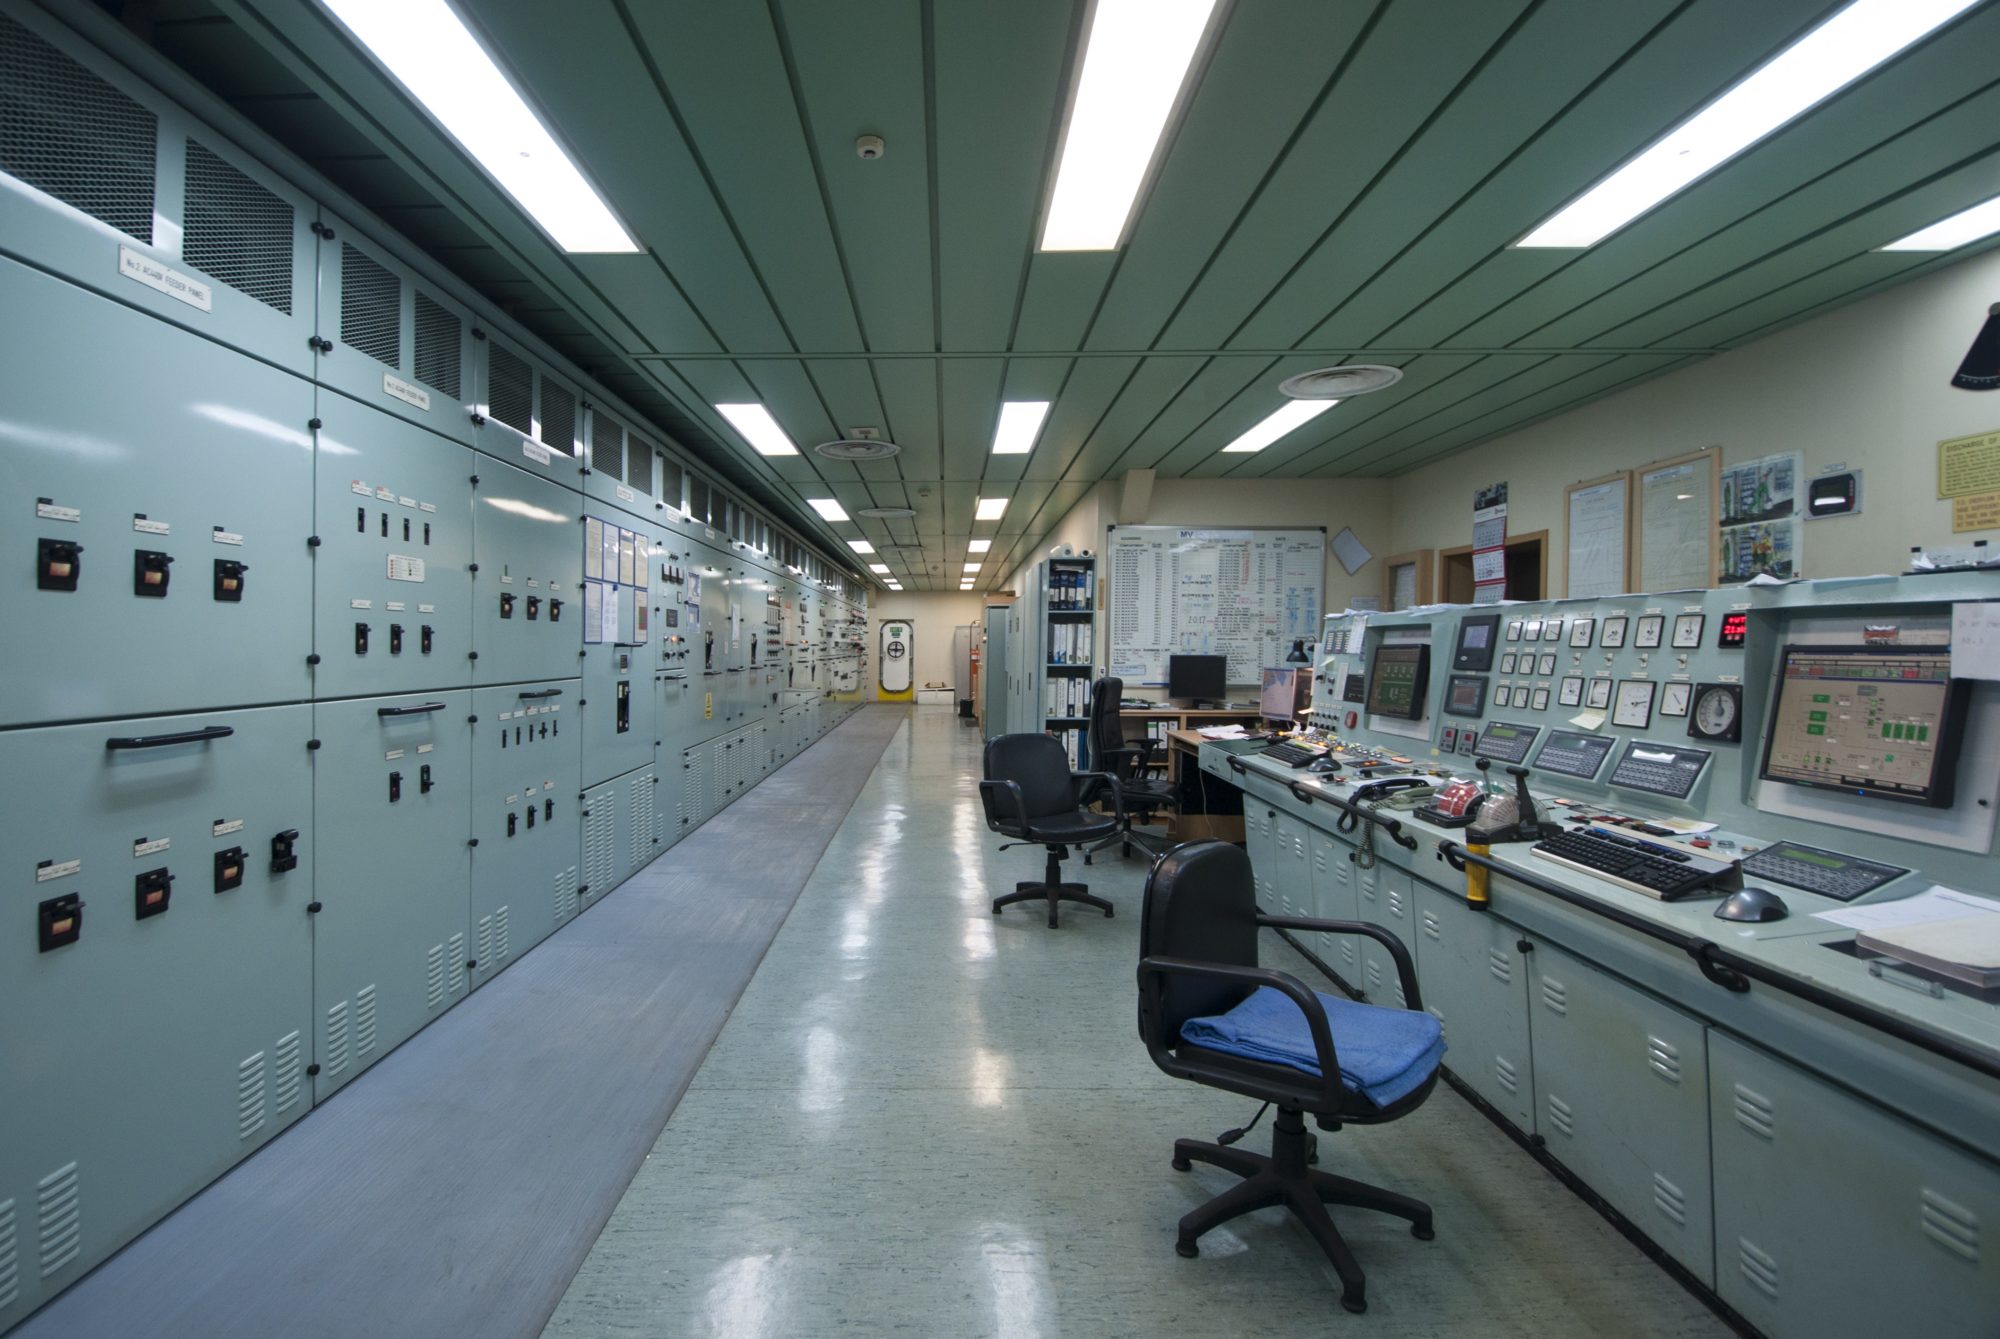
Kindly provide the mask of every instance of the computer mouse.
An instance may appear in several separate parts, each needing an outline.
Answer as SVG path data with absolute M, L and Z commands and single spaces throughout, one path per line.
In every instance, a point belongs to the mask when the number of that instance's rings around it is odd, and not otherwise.
M 1757 887 L 1746 887 L 1726 898 L 1713 913 L 1716 918 L 1744 922 L 1768 922 L 1786 918 L 1789 914 L 1788 906 L 1780 896 L 1768 889 Z

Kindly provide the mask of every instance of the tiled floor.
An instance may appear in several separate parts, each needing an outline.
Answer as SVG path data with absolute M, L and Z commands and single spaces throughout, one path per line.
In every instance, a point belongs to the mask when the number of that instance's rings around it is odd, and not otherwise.
M 1726 1328 L 1452 1092 L 1441 1088 L 1418 1114 L 1393 1125 L 1322 1137 L 1323 1166 L 1428 1198 L 1436 1208 L 1437 1240 L 1417 1242 L 1400 1223 L 1350 1209 L 1338 1216 L 1370 1280 L 1367 1316 L 1342 1313 L 1335 1278 L 1308 1236 L 1276 1209 L 1211 1232 L 1195 1261 L 1174 1254 L 1174 1221 L 1233 1179 L 1206 1167 L 1183 1176 L 1167 1167 L 1175 1136 L 1209 1137 L 1250 1117 L 1254 1104 L 1159 1074 L 1136 1037 L 1134 984 L 1142 860 L 1069 866 L 1119 905 L 1116 918 L 1069 906 L 1055 932 L 1035 905 L 990 915 L 990 896 L 1040 872 L 1039 850 L 1000 851 L 978 814 L 978 738 L 941 709 L 919 709 L 885 752 L 722 1033 L 544 1332 L 555 1339 L 607 1336 L 1006 1336 L 1366 1334 L 1404 1336 L 1717 1336 Z M 1266 962 L 1288 965 L 1277 939 Z

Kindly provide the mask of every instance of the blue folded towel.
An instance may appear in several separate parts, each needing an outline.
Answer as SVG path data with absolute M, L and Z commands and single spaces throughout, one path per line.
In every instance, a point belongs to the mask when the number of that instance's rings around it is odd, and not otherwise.
M 1446 1049 L 1438 1020 L 1429 1013 L 1364 1004 L 1315 992 L 1325 1011 L 1345 1087 L 1365 1095 L 1378 1106 L 1387 1106 L 1412 1091 L 1428 1078 Z M 1183 1041 L 1243 1058 L 1285 1065 L 1318 1076 L 1321 1072 L 1306 1016 L 1290 997 L 1272 987 L 1260 987 L 1226 1014 L 1190 1019 L 1182 1027 Z

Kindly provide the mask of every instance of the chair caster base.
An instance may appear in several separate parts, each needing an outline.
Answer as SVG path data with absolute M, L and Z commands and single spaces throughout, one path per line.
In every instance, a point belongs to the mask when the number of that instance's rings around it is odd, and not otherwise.
M 1175 1249 L 1182 1258 L 1197 1258 L 1200 1252 L 1198 1244 L 1190 1240 L 1177 1240 Z
M 1341 1306 L 1348 1312 L 1358 1314 L 1365 1313 L 1367 1309 L 1367 1303 L 1364 1296 L 1359 1294 L 1343 1294 L 1341 1298 Z
M 1428 1224 L 1413 1224 L 1411 1228 L 1411 1235 L 1419 1240 L 1428 1241 L 1435 1239 L 1435 1232 L 1432 1226 Z
M 1176 1157 L 1171 1162 L 1172 1169 L 1182 1172 L 1187 1172 L 1191 1170 L 1192 1162 L 1186 1158 Z

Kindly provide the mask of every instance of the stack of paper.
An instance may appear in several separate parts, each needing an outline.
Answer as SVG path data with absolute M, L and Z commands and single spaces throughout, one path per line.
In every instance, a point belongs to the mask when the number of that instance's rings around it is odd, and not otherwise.
M 1821 918 L 1857 928 L 1856 946 L 1929 972 L 1984 989 L 2000 986 L 2000 902 L 1934 885 L 1929 890 L 1904 900 L 1820 914 Z
M 1242 724 L 1217 726 L 1199 727 L 1197 732 L 1204 738 L 1215 740 L 1243 739 L 1248 737 L 1246 729 Z

